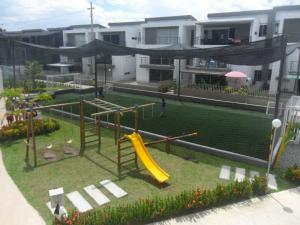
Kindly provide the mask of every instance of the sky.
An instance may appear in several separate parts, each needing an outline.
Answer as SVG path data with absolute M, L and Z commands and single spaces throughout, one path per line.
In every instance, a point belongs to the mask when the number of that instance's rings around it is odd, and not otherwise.
M 191 14 L 199 20 L 204 19 L 208 13 L 236 11 L 248 10 L 269 9 L 275 6 L 286 5 L 300 5 L 300 0 L 93 0 L 94 10 L 94 22 L 106 26 L 110 22 L 142 21 L 145 17 L 170 16 Z M 0 27 L 9 31 L 17 30 L 56 27 L 63 27 L 78 24 L 86 24 L 90 23 L 90 16 L 88 8 L 90 3 L 90 0 L 0 0 Z

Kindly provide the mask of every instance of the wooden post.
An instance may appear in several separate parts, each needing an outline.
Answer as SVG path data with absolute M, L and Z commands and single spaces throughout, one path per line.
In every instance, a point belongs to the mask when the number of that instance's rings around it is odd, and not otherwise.
M 134 126 L 136 134 L 138 131 L 138 107 L 136 107 L 136 110 L 134 112 L 135 118 L 135 122 Z M 138 165 L 138 159 L 137 154 L 134 150 L 135 164 L 137 169 L 139 168 Z
M 170 153 L 170 148 L 171 140 L 170 142 L 169 138 L 166 139 L 165 147 L 166 153 Z
M 33 117 L 32 112 L 30 112 L 31 116 L 30 114 L 31 125 L 31 129 L 32 141 L 32 145 L 34 157 L 34 167 L 38 166 L 37 165 L 37 161 L 36 146 L 35 135 L 35 131 Z
M 97 125 L 98 139 L 98 151 L 100 154 L 101 146 L 101 121 L 99 116 L 97 119 Z
M 119 110 L 115 115 L 116 115 L 116 124 L 115 122 L 116 128 L 116 134 L 115 132 L 116 137 L 118 152 L 118 173 L 120 178 L 121 176 L 121 155 L 120 138 L 120 117 L 121 115 Z
M 117 159 L 118 173 L 119 179 L 121 176 L 121 147 L 120 146 L 121 144 L 119 140 L 117 140 L 117 146 L 118 152 L 117 155 L 118 153 Z
M 29 153 L 30 145 L 29 145 L 31 133 L 31 113 L 27 113 L 27 135 L 26 148 L 26 152 L 25 161 L 28 162 L 29 157 Z
M 80 154 L 83 155 L 85 148 L 85 132 L 84 111 L 84 104 L 82 100 L 80 102 Z
M 137 134 L 138 130 L 138 109 L 137 106 L 134 112 L 135 120 L 134 125 L 135 131 Z
M 117 136 L 117 113 L 115 113 L 114 116 L 114 133 L 115 145 L 119 144 L 118 143 Z

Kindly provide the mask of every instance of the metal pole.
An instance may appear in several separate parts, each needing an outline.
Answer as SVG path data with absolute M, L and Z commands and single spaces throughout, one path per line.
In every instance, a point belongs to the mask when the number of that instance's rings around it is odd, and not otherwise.
M 97 88 L 98 84 L 97 86 L 98 81 L 97 72 L 97 60 L 96 62 L 97 58 L 95 54 L 94 58 L 95 64 L 94 68 L 95 66 L 94 70 L 95 68 L 95 98 L 99 97 L 98 96 L 98 92 Z
M 269 175 L 272 162 L 273 155 L 273 151 L 275 143 L 277 128 L 275 128 L 271 129 L 273 130 L 272 139 L 272 144 L 270 148 L 269 160 L 268 161 L 267 176 L 267 180 L 269 176 Z
M 296 95 L 299 95 L 299 77 L 300 73 L 299 75 L 300 71 L 300 47 L 298 47 L 299 55 L 298 62 L 297 73 L 296 86 L 295 84 L 296 90 Z
M 179 59 L 179 70 L 178 85 L 178 94 L 177 92 L 178 96 L 180 96 L 181 82 L 181 59 Z
M 94 3 L 90 2 L 90 8 L 87 9 L 90 10 L 90 14 L 91 28 L 91 32 L 93 33 L 94 32 L 93 27 L 93 9 L 96 9 L 94 8 L 93 8 L 93 4 Z
M 104 71 L 104 84 L 106 88 L 106 75 L 107 77 L 106 70 L 107 70 L 106 65 L 106 60 L 105 58 Z
M 12 41 L 12 57 L 13 71 L 13 87 L 16 88 L 16 78 L 15 63 L 15 45 L 14 40 L 10 40 Z
M 282 43 L 282 50 L 281 55 L 280 68 L 278 82 L 277 90 L 276 94 L 276 98 L 275 109 L 274 118 L 277 118 L 278 116 L 279 109 L 279 105 L 281 90 L 282 78 L 283 80 L 284 67 L 286 56 L 286 52 L 287 40 L 286 36 L 283 36 Z

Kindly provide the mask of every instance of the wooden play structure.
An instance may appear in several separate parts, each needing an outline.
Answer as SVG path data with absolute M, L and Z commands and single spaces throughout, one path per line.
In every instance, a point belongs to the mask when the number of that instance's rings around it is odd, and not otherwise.
M 148 107 L 152 107 L 156 103 L 151 103 L 140 105 L 136 105 L 132 107 L 125 107 L 105 101 L 101 99 L 96 98 L 92 100 L 83 100 L 75 102 L 36 107 L 29 110 L 27 114 L 28 115 L 27 126 L 26 154 L 25 159 L 28 160 L 30 148 L 32 149 L 34 160 L 34 167 L 37 167 L 37 155 L 34 125 L 33 112 L 40 110 L 51 110 L 68 106 L 75 106 L 79 107 L 80 133 L 80 154 L 82 157 L 87 147 L 96 145 L 99 153 L 101 153 L 101 127 L 111 127 L 114 131 L 114 140 L 117 147 L 117 164 L 119 177 L 122 177 L 122 169 L 127 164 L 134 162 L 136 168 L 138 168 L 138 157 L 154 179 L 160 183 L 164 183 L 169 179 L 169 175 L 155 162 L 147 148 L 147 146 L 163 143 L 165 143 L 165 151 L 170 154 L 170 146 L 172 141 L 182 138 L 196 136 L 197 133 L 186 134 L 175 137 L 169 137 L 146 143 L 142 139 L 139 133 L 138 125 L 139 119 L 139 109 L 143 110 Z M 126 113 L 133 113 L 134 117 L 133 132 L 132 134 L 126 134 L 122 135 L 121 118 Z M 85 108 L 86 104 L 95 108 L 95 112 L 88 117 L 85 116 Z M 112 115 L 114 119 L 114 123 L 104 122 L 103 117 L 108 117 Z M 130 141 L 131 145 L 127 145 Z M 134 151 L 130 151 L 133 147 Z

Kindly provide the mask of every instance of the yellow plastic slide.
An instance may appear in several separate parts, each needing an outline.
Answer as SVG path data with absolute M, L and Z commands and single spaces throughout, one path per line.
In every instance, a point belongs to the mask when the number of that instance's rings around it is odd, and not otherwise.
M 144 144 L 143 140 L 139 134 L 134 132 L 130 135 L 125 135 L 125 137 L 129 139 L 132 143 L 135 150 L 138 156 L 146 168 L 151 174 L 159 183 L 163 183 L 167 181 L 168 180 L 170 176 L 155 162 Z

